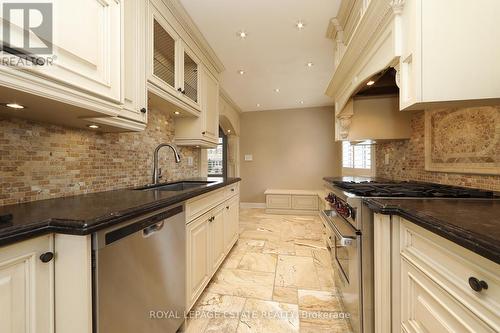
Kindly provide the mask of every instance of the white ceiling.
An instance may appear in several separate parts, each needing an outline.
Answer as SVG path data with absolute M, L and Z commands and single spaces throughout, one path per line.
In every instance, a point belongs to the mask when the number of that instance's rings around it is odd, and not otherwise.
M 243 111 L 252 111 L 296 108 L 333 105 L 333 100 L 324 94 L 333 73 L 333 41 L 325 37 L 329 20 L 336 15 L 341 0 L 179 0 L 187 11 L 227 69 L 223 74 L 222 86 Z M 245 39 L 241 39 L 236 35 L 243 29 L 249 36 Z M 306 25 L 300 32 L 295 25 L 300 20 Z M 237 73 L 241 69 L 245 71 L 244 76 Z M 313 61 L 313 65 L 310 69 L 306 64 Z M 280 89 L 279 93 L 274 92 L 276 88 Z

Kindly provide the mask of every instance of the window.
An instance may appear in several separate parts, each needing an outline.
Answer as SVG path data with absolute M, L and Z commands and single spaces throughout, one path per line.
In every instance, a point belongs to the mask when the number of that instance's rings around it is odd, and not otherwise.
M 208 176 L 215 177 L 225 177 L 227 174 L 227 137 L 221 129 L 219 129 L 219 139 L 218 144 L 215 148 L 211 149 L 207 149 L 208 167 Z
M 373 145 L 353 145 L 346 141 L 342 141 L 342 162 L 343 174 L 348 175 L 364 175 L 368 176 L 374 174 L 373 161 Z

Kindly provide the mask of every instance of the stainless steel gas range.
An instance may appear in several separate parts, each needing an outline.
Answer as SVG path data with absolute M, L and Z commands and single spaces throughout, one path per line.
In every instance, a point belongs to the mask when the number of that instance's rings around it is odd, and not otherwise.
M 350 322 L 353 332 L 374 333 L 374 303 L 373 212 L 363 202 L 363 198 L 367 197 L 414 198 L 489 198 L 496 197 L 497 193 L 473 189 L 418 182 L 396 182 L 383 179 L 360 177 L 343 177 L 339 178 L 324 178 L 327 187 L 330 191 L 326 199 L 331 204 L 331 209 L 320 212 L 327 230 L 327 245 L 330 249 L 332 261 L 335 272 L 335 280 L 341 301 L 346 312 L 350 313 Z

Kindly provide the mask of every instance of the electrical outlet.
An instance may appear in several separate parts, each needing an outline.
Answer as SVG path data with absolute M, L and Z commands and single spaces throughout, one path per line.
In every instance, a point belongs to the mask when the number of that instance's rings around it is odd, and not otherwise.
M 187 159 L 187 165 L 189 166 L 193 166 L 193 158 L 192 156 L 188 156 Z
M 248 154 L 244 156 L 244 160 L 247 161 L 253 161 L 253 156 L 254 155 Z
M 384 157 L 385 157 L 384 162 L 385 165 L 388 165 L 390 162 L 390 156 L 387 152 Z

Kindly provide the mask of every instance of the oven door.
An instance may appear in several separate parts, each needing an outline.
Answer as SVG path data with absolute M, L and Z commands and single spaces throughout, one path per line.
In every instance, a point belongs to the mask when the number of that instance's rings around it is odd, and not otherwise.
M 361 306 L 362 302 L 361 289 L 361 237 L 346 219 L 340 216 L 334 211 L 322 211 L 323 218 L 327 220 L 327 225 L 330 229 L 328 242 L 331 248 L 331 253 L 332 261 L 335 272 L 335 280 L 339 295 L 345 311 L 349 313 L 350 317 L 350 323 L 354 332 L 362 332 L 362 310 Z

